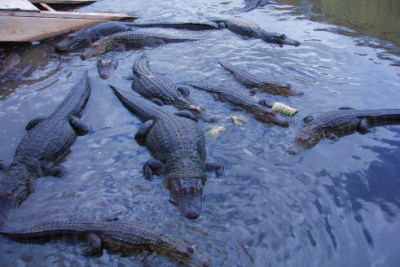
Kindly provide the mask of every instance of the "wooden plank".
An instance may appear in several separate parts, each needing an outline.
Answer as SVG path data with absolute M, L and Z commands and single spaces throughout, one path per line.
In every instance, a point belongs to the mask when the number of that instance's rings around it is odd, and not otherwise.
M 40 10 L 27 0 L 0 0 L 0 10 L 19 10 L 24 11 L 39 12 Z
M 63 34 L 99 23 L 108 20 L 115 20 L 130 17 L 124 14 L 115 14 L 87 13 L 65 12 L 54 12 L 42 11 L 40 14 L 44 13 L 42 17 L 36 14 L 34 17 L 32 12 L 14 12 L 12 16 L 2 14 L 5 12 L 0 12 L 0 33 L 0 42 L 9 41 L 37 41 Z M 31 16 L 22 16 L 21 13 L 28 14 Z
M 96 2 L 96 0 L 28 0 L 32 3 L 39 3 L 56 4 L 86 4 Z
M 88 18 L 86 19 L 109 20 L 130 19 L 137 18 L 128 14 L 114 13 L 95 13 L 73 12 L 67 12 L 59 11 L 55 12 L 47 11 L 42 11 L 39 13 L 19 11 L 18 12 L 10 11 L 0 11 L 0 17 L 2 16 L 11 17 L 9 16 L 22 17 L 29 17 L 52 18 L 68 18 L 79 19 L 77 18 L 83 19 Z

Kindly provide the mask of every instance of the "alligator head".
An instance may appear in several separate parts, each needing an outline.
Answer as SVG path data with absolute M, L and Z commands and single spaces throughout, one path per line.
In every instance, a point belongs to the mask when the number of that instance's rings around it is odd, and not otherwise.
M 188 219 L 195 219 L 201 214 L 202 208 L 203 181 L 201 178 L 200 178 L 176 178 L 170 180 L 169 188 L 171 195 L 173 199 L 176 204 L 181 215 Z
M 13 163 L 5 170 L 5 174 L 3 178 L 0 182 L 0 224 L 1 226 L 10 215 L 27 197 L 30 193 L 30 189 L 29 182 L 31 180 L 32 176 L 24 165 L 17 163 L 18 164 Z
M 84 60 L 91 57 L 97 56 L 101 54 L 103 54 L 108 51 L 115 45 L 112 40 L 109 40 L 101 39 L 91 44 L 84 52 L 84 53 L 80 56 L 82 60 Z
M 282 48 L 283 45 L 292 45 L 297 47 L 298 46 L 301 44 L 300 42 L 289 38 L 284 34 L 274 33 L 268 33 L 270 32 L 266 33 L 262 37 L 266 42 L 271 43 L 279 44 Z
M 306 129 L 307 128 L 303 128 L 297 135 L 295 139 L 288 149 L 288 153 L 294 155 L 298 154 L 305 150 L 305 149 L 309 149 L 313 147 L 324 137 L 324 133 L 316 132 L 309 133 Z
M 77 49 L 85 46 L 90 43 L 90 41 L 87 36 L 87 35 L 80 33 L 80 34 L 79 35 L 78 32 L 67 35 L 65 38 L 55 45 L 55 49 L 58 51 L 69 51 Z
M 289 127 L 289 124 L 287 120 L 277 117 L 273 112 L 265 111 L 257 111 L 253 113 L 256 119 L 263 122 L 267 123 L 271 123 L 276 124 L 282 127 Z
M 184 241 L 180 241 L 176 242 L 166 242 L 165 245 L 167 246 L 166 250 L 166 254 L 173 258 L 183 262 L 189 266 L 209 267 L 209 263 L 204 257 L 204 256 L 199 253 L 200 252 L 195 249 L 195 247 L 188 243 Z
M 97 66 L 99 75 L 103 80 L 108 79 L 117 68 L 118 66 L 118 61 L 109 59 L 99 59 L 97 62 Z

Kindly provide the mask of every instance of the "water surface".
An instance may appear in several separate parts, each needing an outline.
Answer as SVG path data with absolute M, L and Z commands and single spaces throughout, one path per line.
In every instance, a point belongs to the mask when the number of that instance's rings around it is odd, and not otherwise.
M 133 62 L 141 51 L 115 51 L 106 55 L 119 61 L 118 71 L 106 82 L 98 77 L 95 58 L 83 61 L 78 57 L 82 51 L 57 55 L 51 47 L 57 39 L 30 46 L 18 52 L 22 61 L 33 65 L 30 74 L 19 81 L 2 85 L 0 108 L 0 159 L 10 162 L 16 146 L 23 136 L 26 123 L 34 117 L 51 113 L 81 76 L 84 70 L 88 68 L 92 87 L 92 94 L 82 118 L 93 130 L 90 134 L 78 138 L 70 152 L 61 162 L 70 172 L 63 178 L 48 177 L 37 180 L 36 189 L 7 222 L 14 227 L 26 227 L 46 221 L 71 219 L 100 220 L 117 217 L 121 220 L 144 225 L 151 229 L 188 240 L 210 259 L 212 266 L 398 266 L 400 262 L 400 231 L 399 126 L 380 127 L 365 135 L 355 134 L 333 141 L 323 140 L 314 148 L 298 156 L 290 156 L 285 150 L 301 128 L 303 117 L 345 106 L 357 108 L 399 108 L 400 77 L 396 40 L 366 31 L 354 35 L 342 33 L 360 30 L 328 19 L 312 20 L 301 8 L 315 3 L 310 1 L 290 1 L 297 5 L 275 4 L 243 14 L 267 31 L 280 32 L 303 43 L 299 47 L 279 46 L 252 39 L 245 40 L 226 30 L 220 30 L 207 39 L 189 43 L 172 44 L 146 49 L 151 69 L 177 82 L 206 79 L 226 87 L 239 85 L 218 63 L 218 58 L 225 58 L 260 75 L 267 75 L 271 79 L 292 84 L 294 89 L 305 92 L 304 96 L 287 98 L 260 93 L 257 97 L 272 101 L 282 101 L 298 109 L 299 113 L 290 119 L 290 128 L 262 124 L 243 112 L 232 111 L 229 105 L 214 101 L 213 97 L 204 92 L 192 90 L 191 97 L 205 106 L 208 112 L 217 115 L 227 130 L 216 138 L 206 137 L 208 158 L 225 164 L 225 176 L 217 178 L 210 172 L 204 191 L 203 213 L 196 221 L 185 220 L 169 201 L 168 192 L 162 185 L 160 176 L 149 182 L 143 179 L 142 166 L 151 156 L 145 147 L 138 146 L 133 137 L 141 123 L 121 105 L 107 85 L 111 84 L 128 91 L 132 82 L 123 78 L 130 75 Z M 84 245 L 60 241 L 41 245 L 24 245 L 0 238 L 0 261 L 2 266 L 139 266 L 145 254 L 128 257 L 106 253 L 101 258 L 87 258 L 79 254 Z M 127 12 L 145 17 L 213 16 L 234 14 L 243 4 L 241 0 L 227 1 L 138 1 L 104 0 L 83 8 L 82 11 Z M 250 122 L 243 128 L 236 128 L 229 120 L 234 113 L 246 116 Z M 155 257 L 150 262 L 155 266 L 175 266 L 175 262 L 163 257 Z M 200 122 L 200 127 L 206 132 L 212 125 Z M 331 7 L 322 0 L 319 6 Z

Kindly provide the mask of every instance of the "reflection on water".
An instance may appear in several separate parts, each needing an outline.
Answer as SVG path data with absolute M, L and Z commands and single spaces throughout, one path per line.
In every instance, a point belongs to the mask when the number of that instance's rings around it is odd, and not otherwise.
M 399 250 L 400 236 L 399 126 L 377 127 L 364 136 L 356 133 L 335 141 L 323 140 L 314 148 L 298 156 L 291 156 L 285 151 L 302 125 L 302 117 L 346 106 L 357 108 L 399 108 L 400 91 L 399 68 L 392 65 L 400 59 L 394 52 L 389 58 L 382 58 L 388 51 L 383 40 L 369 37 L 370 32 L 343 35 L 339 32 L 330 30 L 334 25 L 299 17 L 299 6 L 271 4 L 242 15 L 250 18 L 267 31 L 280 32 L 303 43 L 300 47 L 279 46 L 252 39 L 243 39 L 227 30 L 217 31 L 207 39 L 189 43 L 171 44 L 145 49 L 152 69 L 177 83 L 206 79 L 233 88 L 241 85 L 219 65 L 218 60 L 224 58 L 246 67 L 257 75 L 268 74 L 269 79 L 292 84 L 292 89 L 305 92 L 303 96 L 289 98 L 260 93 L 256 96 L 271 102 L 283 102 L 298 109 L 299 113 L 289 119 L 290 127 L 286 129 L 260 123 L 244 112 L 231 110 L 230 105 L 216 101 L 207 93 L 192 89 L 191 98 L 205 107 L 208 113 L 219 116 L 219 123 L 228 129 L 215 139 L 206 136 L 208 158 L 224 163 L 226 172 L 223 178 L 210 174 L 204 189 L 203 213 L 196 221 L 185 220 L 169 202 L 168 192 L 156 176 L 153 181 L 144 180 L 141 167 L 151 156 L 145 147 L 137 146 L 133 136 L 142 123 L 121 105 L 107 85 L 112 84 L 129 91 L 132 82 L 123 78 L 131 74 L 132 64 L 141 51 L 114 51 L 105 55 L 119 61 L 118 69 L 106 82 L 98 77 L 95 59 L 83 61 L 78 57 L 82 51 L 60 54 L 54 53 L 51 41 L 28 47 L 19 54 L 23 63 L 32 64 L 32 72 L 21 81 L 12 83 L 0 102 L 0 159 L 10 162 L 16 146 L 23 136 L 26 122 L 37 116 L 50 114 L 65 96 L 84 70 L 88 68 L 92 86 L 92 94 L 81 119 L 94 129 L 90 134 L 78 138 L 62 163 L 69 171 L 64 178 L 43 177 L 36 182 L 35 190 L 10 219 L 10 226 L 23 227 L 52 220 L 80 219 L 85 220 L 114 218 L 142 225 L 195 243 L 197 248 L 209 257 L 213 266 L 400 266 Z M 80 255 L 81 245 L 63 242 L 54 242 L 44 245 L 24 245 L 0 238 L 0 266 L 100 266 L 140 266 L 144 254 L 128 257 L 105 253 L 101 258 L 87 258 Z M 85 7 L 83 11 L 128 12 L 151 17 L 187 17 L 226 14 L 243 6 L 243 1 L 198 0 L 144 1 L 104 0 Z M 329 5 L 324 2 L 291 1 L 314 15 Z M 249 123 L 241 129 L 233 125 L 229 117 L 237 114 L 245 116 Z M 175 266 L 174 261 L 158 257 L 154 266 Z M 329 10 L 331 22 L 335 24 L 341 15 Z M 375 9 L 377 15 L 390 1 L 375 1 L 381 5 Z M 204 132 L 213 127 L 203 122 L 198 123 Z M 362 42 L 378 44 L 359 46 Z M 398 4 L 392 1 L 393 13 Z M 392 50 L 400 48 L 392 43 Z
M 388 40 L 400 45 L 400 33 L 399 29 L 400 25 L 400 2 L 396 0 L 381 0 L 383 1 L 367 0 L 350 1 L 348 0 L 282 0 L 278 2 L 283 2 L 293 4 L 299 6 L 301 11 L 308 17 L 316 21 L 327 21 L 336 24 L 346 26 L 357 31 L 362 34 Z

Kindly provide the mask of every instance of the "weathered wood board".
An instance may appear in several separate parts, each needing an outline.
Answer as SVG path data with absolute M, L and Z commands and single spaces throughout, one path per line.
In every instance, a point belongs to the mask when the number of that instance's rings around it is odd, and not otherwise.
M 39 3 L 56 4 L 83 4 L 96 2 L 96 0 L 28 0 L 32 3 Z
M 0 10 L 12 10 L 29 11 L 38 12 L 41 11 L 32 4 L 32 3 L 27 0 L 0 0 Z
M 105 13 L 89 13 L 67 12 L 57 12 L 41 11 L 40 13 L 32 12 L 24 12 L 0 11 L 0 33 L 0 41 L 11 41 L 15 42 L 24 41 L 37 41 L 63 34 L 85 27 L 90 26 L 103 21 L 124 19 L 132 17 L 125 14 Z

